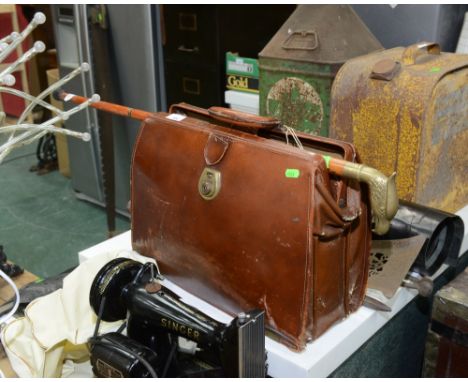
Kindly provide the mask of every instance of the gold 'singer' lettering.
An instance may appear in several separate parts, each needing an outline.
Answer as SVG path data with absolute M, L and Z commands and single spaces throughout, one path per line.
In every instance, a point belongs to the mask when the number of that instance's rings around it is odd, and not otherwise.
M 169 329 L 175 331 L 181 335 L 187 337 L 197 340 L 200 336 L 200 334 L 198 330 L 192 328 L 174 321 L 166 318 L 161 318 L 160 321 L 161 327 Z

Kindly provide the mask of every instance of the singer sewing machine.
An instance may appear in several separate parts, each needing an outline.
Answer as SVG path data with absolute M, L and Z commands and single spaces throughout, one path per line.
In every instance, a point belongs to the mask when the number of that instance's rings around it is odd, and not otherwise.
M 100 377 L 264 377 L 266 373 L 264 313 L 258 310 L 241 313 L 228 324 L 219 322 L 181 301 L 180 297 L 161 284 L 162 277 L 154 263 L 143 264 L 126 258 L 118 258 L 106 264 L 95 277 L 90 292 L 90 303 L 98 317 L 95 333 L 89 342 L 93 372 Z M 100 321 L 116 321 L 126 319 L 127 335 L 122 334 L 125 324 L 116 332 L 98 335 Z

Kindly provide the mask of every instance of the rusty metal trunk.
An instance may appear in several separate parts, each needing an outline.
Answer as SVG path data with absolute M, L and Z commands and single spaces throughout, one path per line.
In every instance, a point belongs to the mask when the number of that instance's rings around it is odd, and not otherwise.
M 370 54 L 350 60 L 338 72 L 332 90 L 331 101 L 330 136 L 337 139 L 353 142 L 365 163 L 378 169 L 387 175 L 397 171 L 397 190 L 400 198 L 447 211 L 456 212 L 468 203 L 468 157 L 466 153 L 468 145 L 468 55 L 441 53 L 438 45 L 434 43 L 421 43 L 404 48 L 400 47 Z
M 260 81 L 260 114 L 277 117 L 285 124 L 296 129 L 317 135 L 328 136 L 330 102 L 329 101 L 332 82 L 341 65 L 348 59 L 383 48 L 349 5 L 299 5 L 259 55 Z

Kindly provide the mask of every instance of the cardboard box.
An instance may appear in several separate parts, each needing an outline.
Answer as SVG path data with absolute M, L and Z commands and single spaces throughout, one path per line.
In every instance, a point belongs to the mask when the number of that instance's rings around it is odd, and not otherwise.
M 259 95 L 254 93 L 237 91 L 231 90 L 226 90 L 225 93 L 225 103 L 229 105 L 229 107 L 235 110 L 257 115 L 259 114 Z
M 259 93 L 259 73 L 258 60 L 251 58 L 240 57 L 237 53 L 226 52 L 226 85 L 227 89 L 254 93 Z

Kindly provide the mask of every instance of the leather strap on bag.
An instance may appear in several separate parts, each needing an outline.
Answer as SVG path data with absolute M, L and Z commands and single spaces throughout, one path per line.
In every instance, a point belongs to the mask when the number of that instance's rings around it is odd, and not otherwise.
M 221 107 L 210 107 L 208 110 L 209 114 L 213 119 L 236 126 L 256 130 L 270 130 L 276 127 L 280 127 L 280 121 L 275 118 L 271 117 L 264 117 L 242 112 L 227 108 Z
M 210 107 L 208 110 L 184 103 L 180 103 L 171 106 L 169 112 L 171 113 L 179 111 L 189 114 L 194 113 L 201 116 L 210 118 L 230 125 L 234 128 L 238 127 L 240 128 L 252 130 L 256 132 L 261 131 L 266 131 L 280 126 L 281 122 L 277 119 L 272 117 L 264 117 L 242 112 L 227 108 L 221 107 Z

